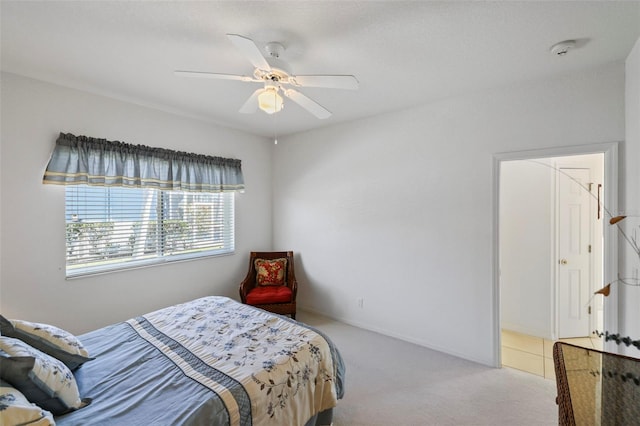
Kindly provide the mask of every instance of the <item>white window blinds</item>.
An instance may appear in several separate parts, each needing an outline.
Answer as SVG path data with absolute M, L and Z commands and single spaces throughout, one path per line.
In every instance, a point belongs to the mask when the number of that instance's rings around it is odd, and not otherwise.
M 96 273 L 112 270 L 233 252 L 234 248 L 234 194 L 230 192 L 211 193 L 197 192 L 165 191 L 153 188 L 98 187 L 83 185 L 65 186 L 66 244 L 66 267 L 67 277 Z

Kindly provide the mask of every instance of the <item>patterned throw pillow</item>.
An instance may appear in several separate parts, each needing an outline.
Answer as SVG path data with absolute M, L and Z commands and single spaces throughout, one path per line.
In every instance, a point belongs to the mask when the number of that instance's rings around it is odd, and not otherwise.
M 81 400 L 75 378 L 72 372 L 60 361 L 32 347 L 20 340 L 0 335 L 0 351 L 5 352 L 0 354 L 0 378 L 9 383 L 25 395 L 29 401 L 34 403 L 55 415 L 59 415 L 87 405 L 90 400 Z
M 73 371 L 85 362 L 94 359 L 89 357 L 88 352 L 76 336 L 66 331 L 54 326 L 46 324 L 36 323 L 20 320 L 9 320 L 0 315 L 0 333 L 4 336 L 20 339 L 35 348 L 63 362 L 67 367 Z
M 0 380 L 0 424 L 5 425 L 52 426 L 55 425 L 53 415 L 49 412 L 28 401 L 26 397 L 19 391 L 6 382 Z
M 285 282 L 285 274 L 287 263 L 287 258 L 280 258 L 276 259 L 255 259 L 255 266 L 257 273 L 257 284 L 262 286 L 279 285 L 283 285 Z

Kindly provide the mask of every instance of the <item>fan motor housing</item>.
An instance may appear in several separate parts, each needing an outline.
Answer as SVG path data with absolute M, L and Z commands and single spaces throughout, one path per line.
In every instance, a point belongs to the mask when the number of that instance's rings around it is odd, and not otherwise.
M 272 58 L 268 58 L 268 61 L 272 68 L 270 71 L 266 71 L 258 69 L 255 70 L 254 75 L 257 79 L 268 81 L 268 80 L 276 82 L 288 82 L 290 75 L 290 71 L 282 68 L 287 66 L 284 62 L 280 61 L 282 64 L 272 64 Z

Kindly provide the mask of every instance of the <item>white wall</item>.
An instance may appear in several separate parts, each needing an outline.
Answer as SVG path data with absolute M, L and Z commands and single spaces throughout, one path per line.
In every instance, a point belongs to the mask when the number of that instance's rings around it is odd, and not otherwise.
M 296 272 L 300 282 L 299 304 L 341 320 L 493 366 L 498 358 L 493 346 L 494 322 L 492 271 L 492 158 L 495 153 L 561 146 L 618 141 L 624 139 L 624 70 L 622 62 L 562 77 L 448 99 L 411 109 L 283 138 L 274 154 L 274 248 L 291 249 L 300 254 Z M 357 307 L 360 296 L 364 298 L 364 308 Z
M 551 169 L 532 162 L 524 161 L 506 161 L 501 163 L 500 178 L 500 278 L 501 328 L 547 339 L 552 339 L 553 317 L 554 311 L 551 304 L 554 278 L 551 263 L 553 252 L 552 240 L 554 223 L 552 219 L 553 199 Z
M 640 39 L 638 39 L 626 61 L 626 87 L 625 91 L 626 121 L 626 141 L 623 148 L 624 156 L 621 162 L 621 167 L 626 177 L 622 190 L 621 200 L 622 210 L 625 214 L 634 215 L 622 222 L 628 234 L 635 232 L 636 237 L 640 242 Z M 630 336 L 636 339 L 640 338 L 640 287 L 622 287 L 620 291 L 621 311 L 621 333 L 626 336 Z M 622 276 L 640 277 L 640 260 L 627 245 L 623 242 L 621 246 L 621 257 L 624 261 L 621 270 Z M 638 351 L 631 347 L 627 353 L 638 358 Z
M 271 144 L 265 139 L 199 121 L 111 99 L 4 73 L 2 77 L 1 168 L 1 227 L 0 310 L 5 317 L 52 323 L 77 333 L 86 331 L 172 304 L 207 295 L 224 295 L 237 298 L 237 287 L 246 272 L 249 250 L 271 248 Z M 64 187 L 42 184 L 42 176 L 59 132 L 63 132 L 186 151 L 241 159 L 246 185 L 246 193 L 236 195 L 236 254 L 65 281 L 64 234 Z

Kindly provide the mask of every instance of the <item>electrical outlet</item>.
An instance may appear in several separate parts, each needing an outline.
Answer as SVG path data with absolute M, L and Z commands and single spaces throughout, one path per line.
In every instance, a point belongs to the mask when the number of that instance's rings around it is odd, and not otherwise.
M 362 309 L 364 306 L 364 299 L 363 297 L 359 297 L 357 300 L 358 307 Z

